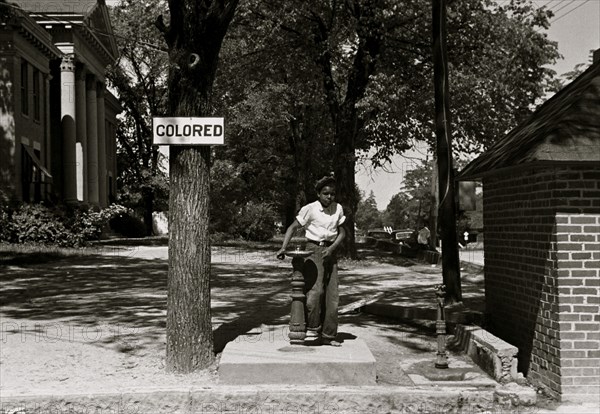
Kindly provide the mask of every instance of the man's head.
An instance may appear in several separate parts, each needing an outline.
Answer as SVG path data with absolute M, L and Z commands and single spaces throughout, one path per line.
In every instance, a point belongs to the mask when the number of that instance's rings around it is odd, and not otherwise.
M 318 195 L 321 191 L 325 186 L 328 186 L 334 188 L 336 187 L 336 181 L 334 177 L 330 176 L 324 176 L 324 177 L 317 181 L 315 185 L 315 189 Z
M 330 176 L 326 176 L 317 181 L 315 185 L 315 189 L 317 193 L 319 200 L 323 207 L 327 207 L 335 200 L 336 192 L 336 182 L 334 178 Z

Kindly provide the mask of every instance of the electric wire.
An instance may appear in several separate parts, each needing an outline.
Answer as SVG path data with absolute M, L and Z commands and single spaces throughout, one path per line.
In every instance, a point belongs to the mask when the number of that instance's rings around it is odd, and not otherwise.
M 549 22 L 552 23 L 553 23 L 561 19 L 587 3 L 592 0 L 587 0 L 560 16 L 558 16 L 554 19 Z
M 554 12 L 556 8 L 566 1 L 569 1 L 567 0 L 559 0 L 558 2 L 553 4 L 554 5 L 549 6 L 548 9 Z M 551 3 L 555 0 L 552 0 L 547 3 L 546 4 L 546 5 Z
M 571 0 L 570 2 L 563 6 L 557 9 L 551 10 L 555 13 L 557 13 L 562 10 L 568 7 L 577 1 L 578 0 Z

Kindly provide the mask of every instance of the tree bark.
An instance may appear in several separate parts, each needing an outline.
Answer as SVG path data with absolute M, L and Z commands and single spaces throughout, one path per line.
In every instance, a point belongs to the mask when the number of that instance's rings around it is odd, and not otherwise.
M 452 152 L 448 90 L 448 67 L 446 57 L 446 0 L 433 0 L 433 50 L 435 101 L 435 119 L 437 143 L 437 154 L 439 185 L 439 205 L 438 218 L 442 248 L 442 266 L 443 282 L 446 287 L 446 303 L 450 304 L 462 301 L 459 260 L 456 227 L 456 214 Z
M 356 190 L 355 177 L 356 160 L 355 155 L 355 138 L 357 133 L 355 125 L 357 116 L 354 107 L 354 103 L 351 103 L 352 109 L 347 109 L 348 114 L 342 112 L 338 118 L 339 122 L 336 126 L 335 137 L 334 168 L 335 177 L 337 182 L 337 198 L 339 203 L 343 206 L 346 219 L 344 226 L 346 230 L 346 236 L 340 249 L 341 253 L 353 259 L 357 259 L 357 251 L 355 241 L 355 219 L 359 198 Z
M 294 176 L 296 180 L 295 184 L 294 211 L 291 221 L 286 225 L 288 226 L 293 222 L 297 213 L 307 202 L 307 196 L 306 191 L 308 179 L 310 175 L 310 155 L 307 150 L 307 143 L 300 122 L 293 120 L 290 123 L 290 130 L 291 134 L 290 139 L 290 148 L 294 161 Z
M 169 250 L 169 265 L 167 315 L 167 367 L 170 371 L 186 373 L 209 366 L 214 361 L 210 303 L 210 247 L 208 226 L 209 202 L 209 171 L 210 147 L 185 147 L 171 146 L 170 151 Z
M 169 160 L 170 172 L 169 227 L 169 260 L 167 314 L 167 369 L 174 372 L 187 373 L 210 366 L 214 360 L 214 346 L 210 307 L 209 183 L 210 146 L 171 146 Z M 239 0 L 196 1 L 192 0 L 169 0 L 170 26 L 166 26 L 160 16 L 156 24 L 163 33 L 169 49 L 169 86 L 168 106 L 170 116 L 211 116 L 210 99 L 222 42 Z

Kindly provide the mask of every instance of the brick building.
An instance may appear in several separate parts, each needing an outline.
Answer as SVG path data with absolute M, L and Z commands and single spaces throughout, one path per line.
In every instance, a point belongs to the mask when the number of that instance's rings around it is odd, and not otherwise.
M 9 5 L 0 3 L 0 197 L 15 201 L 36 202 L 46 200 L 57 202 L 82 201 L 104 207 L 115 197 L 116 163 L 115 131 L 117 123 L 116 116 L 121 110 L 117 99 L 106 90 L 105 69 L 118 55 L 105 0 L 90 0 L 84 1 L 66 0 L 49 2 L 32 0 L 16 0 Z
M 465 168 L 459 176 L 460 180 L 482 180 L 485 241 L 485 290 L 488 330 L 519 348 L 518 368 L 535 384 L 545 388 L 556 397 L 566 400 L 599 399 L 600 387 L 600 62 L 596 61 L 588 70 L 541 106 L 532 116 Z

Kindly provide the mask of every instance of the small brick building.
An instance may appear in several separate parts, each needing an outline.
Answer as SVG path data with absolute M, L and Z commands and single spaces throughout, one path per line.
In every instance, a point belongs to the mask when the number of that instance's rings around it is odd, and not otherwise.
M 554 396 L 566 400 L 598 400 L 600 391 L 600 62 L 596 61 L 588 70 L 541 106 L 526 122 L 516 128 L 462 171 L 458 180 L 483 180 L 483 215 L 485 239 L 485 290 L 488 330 L 518 348 L 518 369 L 534 384 L 543 387 Z

